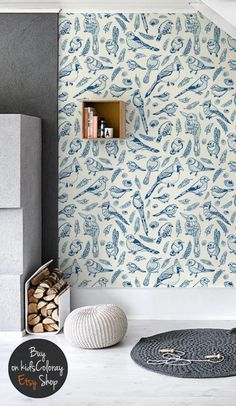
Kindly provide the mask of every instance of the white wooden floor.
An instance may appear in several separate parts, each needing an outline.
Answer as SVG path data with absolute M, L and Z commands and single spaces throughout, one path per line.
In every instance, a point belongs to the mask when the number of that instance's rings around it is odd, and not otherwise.
M 164 331 L 183 328 L 200 327 L 210 327 L 229 328 L 236 326 L 236 322 L 224 321 L 217 322 L 183 321 L 133 321 L 129 321 L 129 327 L 127 336 L 120 345 L 102 350 L 82 350 L 70 346 L 65 342 L 63 334 L 53 336 L 52 340 L 63 349 L 68 361 L 69 370 L 67 379 L 63 387 L 53 396 L 40 400 L 28 398 L 20 394 L 12 385 L 8 377 L 8 361 L 11 353 L 20 342 L 33 336 L 19 339 L 0 336 L 0 405 L 15 406 L 27 405 L 60 406 L 154 406 L 224 406 L 236 406 L 236 377 L 215 379 L 204 379 L 200 380 L 173 378 L 153 373 L 138 366 L 131 360 L 129 354 L 132 347 L 141 337 L 155 334 Z

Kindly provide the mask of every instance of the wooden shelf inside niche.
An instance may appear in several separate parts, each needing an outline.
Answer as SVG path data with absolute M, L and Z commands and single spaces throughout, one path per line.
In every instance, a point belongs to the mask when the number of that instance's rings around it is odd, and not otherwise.
M 113 128 L 113 138 L 86 138 L 84 132 L 84 127 L 82 133 L 82 139 L 85 140 L 93 140 L 91 141 L 98 140 L 125 139 L 126 137 L 125 122 L 126 124 L 125 113 L 125 101 L 104 100 L 82 101 L 82 114 L 85 107 L 94 107 L 96 112 L 99 117 L 104 117 L 106 122 L 106 128 Z

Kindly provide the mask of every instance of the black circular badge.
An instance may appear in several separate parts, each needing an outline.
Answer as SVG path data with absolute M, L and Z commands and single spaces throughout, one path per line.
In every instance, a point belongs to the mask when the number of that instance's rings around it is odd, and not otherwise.
M 50 341 L 43 339 L 31 339 L 33 340 L 28 340 L 21 344 L 15 349 L 10 358 L 8 367 L 9 375 L 12 383 L 19 392 L 29 397 L 36 398 L 41 398 L 50 396 L 58 391 L 64 383 L 66 379 L 68 370 L 68 366 L 66 358 L 62 350 L 55 344 Z

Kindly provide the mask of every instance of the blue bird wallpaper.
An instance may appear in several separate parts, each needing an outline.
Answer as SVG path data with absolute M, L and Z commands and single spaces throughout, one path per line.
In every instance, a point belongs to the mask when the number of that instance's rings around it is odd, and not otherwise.
M 103 14 L 86 13 L 82 14 L 61 13 L 59 21 L 59 244 L 59 262 L 70 285 L 87 288 L 93 288 L 218 287 L 236 287 L 236 175 L 236 41 L 200 14 L 125 14 L 121 13 Z M 111 99 L 126 101 L 126 140 L 92 141 L 83 141 L 81 130 L 82 113 L 81 100 Z

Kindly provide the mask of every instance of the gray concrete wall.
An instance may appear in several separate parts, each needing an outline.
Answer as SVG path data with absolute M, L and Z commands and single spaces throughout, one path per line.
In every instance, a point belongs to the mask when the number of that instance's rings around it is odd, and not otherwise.
M 57 14 L 32 14 L 0 14 L 0 113 L 18 113 L 31 115 L 42 118 L 42 203 L 43 213 L 42 228 L 43 232 L 42 245 L 43 262 L 53 257 L 57 263 L 58 242 L 57 235 L 57 139 L 57 61 L 58 57 L 57 40 Z

